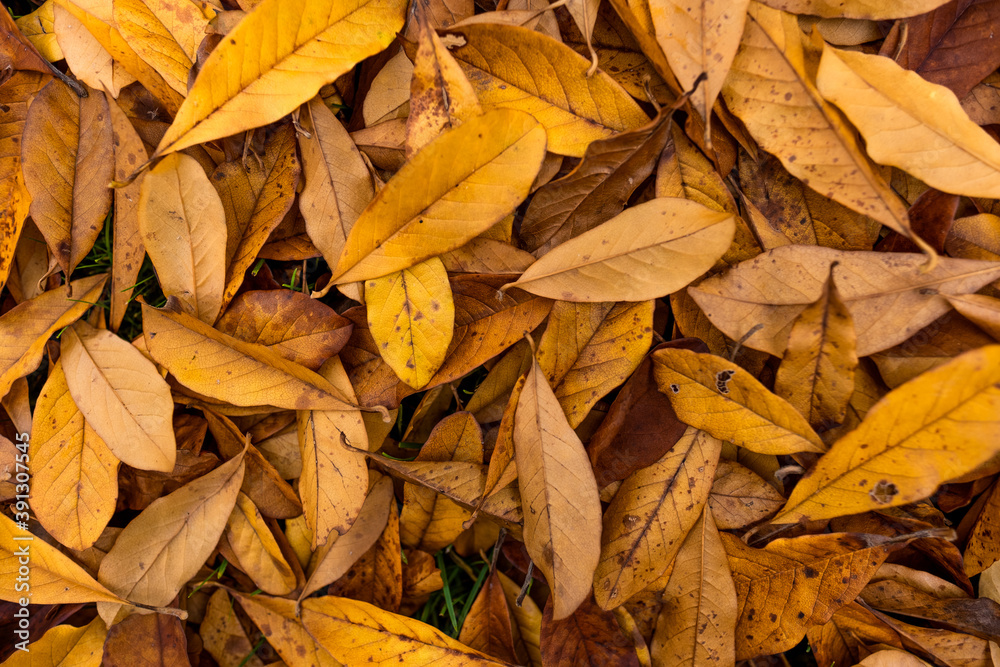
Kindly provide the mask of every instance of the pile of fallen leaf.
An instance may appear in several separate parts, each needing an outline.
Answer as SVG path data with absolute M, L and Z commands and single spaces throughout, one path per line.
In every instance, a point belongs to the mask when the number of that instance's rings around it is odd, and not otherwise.
M 50 0 L 0 17 L 0 389 L 0 657 L 6 665 L 646 665 L 771 664 L 984 666 L 1000 661 L 1000 147 L 1000 0 L 499 0 Z

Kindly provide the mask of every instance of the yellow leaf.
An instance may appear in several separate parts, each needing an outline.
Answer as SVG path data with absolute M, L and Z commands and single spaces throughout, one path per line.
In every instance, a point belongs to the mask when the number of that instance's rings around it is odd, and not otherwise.
M 789 172 L 819 193 L 872 218 L 912 239 L 924 249 L 926 244 L 910 231 L 907 207 L 872 166 L 838 112 L 819 95 L 807 72 L 816 56 L 806 42 L 795 16 L 755 3 L 750 6 L 742 43 L 722 92 L 728 106 L 762 148 L 778 157 Z
M 569 425 L 563 411 L 537 362 L 533 360 L 517 405 L 513 438 L 518 472 L 518 485 L 524 508 L 524 543 L 531 558 L 544 575 L 552 590 L 553 618 L 560 620 L 569 616 L 590 595 L 596 567 L 601 556 L 601 508 L 598 489 L 588 456 L 579 438 Z
M 554 248 L 533 264 L 512 285 L 539 296 L 577 302 L 620 301 L 643 301 L 666 295 L 683 288 L 713 266 L 731 244 L 735 229 L 733 214 L 714 211 L 685 199 L 659 198 L 627 209 L 610 220 Z
M 433 490 L 406 482 L 403 489 L 403 503 L 400 515 L 400 538 L 404 546 L 433 553 L 453 543 L 462 531 L 463 523 L 470 518 L 470 513 L 452 501 L 440 495 Z M 414 461 L 456 461 L 483 464 L 483 438 L 481 429 L 470 412 L 457 412 L 441 420 L 433 429 Z
M 509 214 L 528 194 L 545 154 L 545 132 L 529 114 L 513 110 L 496 110 L 471 119 L 443 133 L 414 155 L 379 192 L 353 226 L 333 273 L 337 284 L 379 277 L 407 268 L 420 261 L 461 246 Z
M 887 57 L 842 51 L 825 46 L 817 75 L 817 86 L 821 94 L 841 109 L 865 138 L 867 152 L 876 162 L 899 167 L 934 188 L 947 192 L 976 197 L 1000 198 L 1000 145 L 969 118 L 955 95 L 946 87 L 927 81 L 918 74 L 904 69 Z
M 138 207 L 139 228 L 147 252 L 156 269 L 157 277 L 165 296 L 176 296 L 186 312 L 209 324 L 214 323 L 222 307 L 225 273 L 227 231 L 225 213 L 221 199 L 199 163 L 189 155 L 177 154 L 164 158 L 143 177 Z
M 365 281 L 365 299 L 370 332 L 384 360 L 402 380 L 415 389 L 422 389 L 435 374 L 443 362 L 454 332 L 455 309 L 446 271 L 440 259 L 432 257 L 401 271 Z
M 432 664 L 441 667 L 473 667 L 505 664 L 467 647 L 436 629 L 417 620 L 388 612 L 370 604 L 345 598 L 326 596 L 302 601 L 302 623 L 311 636 L 337 660 L 347 665 Z
M 193 0 L 182 0 L 171 2 L 164 0 L 114 0 L 114 25 L 123 37 L 142 59 L 160 74 L 169 86 L 182 96 L 186 96 L 188 91 L 188 74 L 193 64 L 198 47 L 205 35 L 209 20 L 216 13 L 212 9 L 207 17 Z
M 789 524 L 802 518 L 824 519 L 910 503 L 930 496 L 940 484 L 964 474 L 989 459 L 1000 450 L 996 434 L 1000 424 L 1000 346 L 993 345 L 967 352 L 944 365 L 924 373 L 889 393 L 869 411 L 859 427 L 838 440 L 794 489 L 784 511 L 772 521 Z
M 550 314 L 547 328 L 539 341 L 537 356 L 540 367 L 573 428 L 580 425 L 598 401 L 625 381 L 640 364 L 652 341 L 653 301 L 617 304 L 608 302 L 579 304 L 557 300 Z
M 662 48 L 672 71 L 685 91 L 694 89 L 696 80 L 704 73 L 705 79 L 699 83 L 690 99 L 705 124 L 704 136 L 707 144 L 711 146 L 709 122 L 712 108 L 721 91 L 730 67 L 740 44 L 750 0 L 699 0 L 684 2 L 680 0 L 650 0 L 649 9 L 656 32 L 657 41 Z
M 855 345 L 856 338 L 851 314 L 841 299 L 834 281 L 832 273 L 825 283 L 820 297 L 797 317 L 792 325 L 786 353 L 777 371 L 775 381 L 775 393 L 790 402 L 815 428 L 825 430 L 844 421 L 848 404 L 854 389 L 854 376 L 858 361 Z
M 59 32 L 60 10 L 64 9 L 95 38 L 111 57 L 126 70 L 129 76 L 125 78 L 118 74 L 114 74 L 110 82 L 112 86 L 106 86 L 113 95 L 117 95 L 120 88 L 128 85 L 135 78 L 162 103 L 170 114 L 175 114 L 183 101 L 183 97 L 167 84 L 160 74 L 141 59 L 117 29 L 114 24 L 112 0 L 54 0 L 59 5 L 55 10 L 57 34 L 62 38 Z M 63 45 L 64 52 L 68 49 Z
M 264 154 L 244 167 L 240 161 L 226 161 L 211 174 L 211 183 L 219 192 L 225 212 L 227 231 L 225 256 L 226 260 L 226 285 L 222 305 L 228 304 L 239 288 L 247 271 L 254 263 L 271 233 L 291 208 L 301 171 L 295 150 L 295 131 L 290 123 L 278 127 L 266 145 Z
M 681 421 L 721 439 L 762 454 L 789 454 L 802 451 L 821 452 L 825 450 L 821 440 L 801 415 L 789 403 L 770 392 L 744 369 L 720 357 L 684 349 L 663 349 L 653 353 L 655 377 L 660 390 L 670 398 L 671 404 Z
M 901 2 L 897 0 L 763 0 L 768 6 L 794 13 L 818 16 L 836 19 L 863 19 L 880 20 L 912 17 L 927 13 L 947 3 L 947 0 L 908 0 Z
M 4 667 L 99 667 L 102 662 L 104 644 L 108 630 L 102 619 L 96 617 L 89 624 L 79 627 L 68 625 L 59 625 L 51 628 L 40 638 L 26 646 L 24 651 L 16 650 L 12 656 L 3 663 Z M 12 629 L 12 635 L 18 637 L 18 631 Z
M 454 29 L 447 34 L 465 38 L 465 44 L 451 51 L 472 84 L 484 110 L 500 108 L 515 109 L 532 113 L 544 127 L 548 136 L 548 151 L 581 158 L 590 142 L 649 123 L 648 117 L 623 88 L 602 71 L 586 77 L 591 63 L 568 47 L 541 33 L 526 28 L 493 24 L 476 24 Z
M 950 310 L 944 295 L 969 294 L 1000 277 L 1000 262 L 941 258 L 936 267 L 924 272 L 925 257 L 917 254 L 841 251 L 815 246 L 790 245 L 773 249 L 740 264 L 722 276 L 714 276 L 687 290 L 716 327 L 734 340 L 742 340 L 745 345 L 778 356 L 783 356 L 793 322 L 807 306 L 819 299 L 833 263 L 838 290 L 854 321 L 859 357 L 868 356 L 902 342 Z M 750 330 L 759 324 L 764 326 L 750 334 Z
M 369 476 L 365 454 L 357 450 L 368 450 L 368 435 L 358 410 L 314 410 L 297 412 L 297 443 L 302 465 L 297 488 L 302 501 L 305 520 L 312 534 L 312 550 L 316 549 L 326 543 L 333 532 L 344 535 L 354 523 L 362 509 L 369 486 Z M 353 390 L 338 357 L 334 357 L 320 369 L 320 374 L 343 392 L 349 399 L 354 400 Z
M 888 551 L 883 545 L 887 540 L 884 536 L 844 533 L 820 534 L 774 540 L 762 549 L 751 548 L 731 534 L 721 533 L 738 596 L 738 618 L 736 628 L 736 659 L 740 660 L 786 651 L 800 642 L 807 628 L 827 622 L 842 605 L 854 599 L 886 558 Z
M 7 311 L 0 319 L 0 396 L 6 395 L 15 380 L 29 374 L 37 368 L 43 356 L 45 344 L 52 334 L 75 321 L 84 314 L 99 297 L 107 278 L 106 273 L 77 280 L 56 289 L 50 290 Z
M 306 106 L 307 112 L 301 115 L 302 126 L 310 135 L 298 134 L 298 142 L 302 157 L 304 187 L 300 195 L 299 204 L 309 238 L 331 266 L 337 261 L 351 228 L 375 194 L 371 176 L 360 153 L 344 127 L 322 100 L 315 96 Z
M 69 391 L 87 422 L 121 461 L 135 468 L 165 472 L 173 471 L 176 455 L 176 445 L 172 424 L 173 404 L 169 387 L 157 371 L 155 365 L 133 346 L 111 332 L 95 329 L 83 322 L 78 322 L 62 333 L 61 358 Z
M 368 494 L 354 524 L 345 533 L 339 536 L 331 535 L 327 542 L 313 553 L 307 569 L 308 579 L 299 597 L 299 601 L 345 575 L 351 567 L 380 537 L 388 519 L 390 502 L 394 502 L 392 482 L 388 476 L 371 475 Z
M 268 405 L 288 409 L 349 410 L 356 409 L 340 391 L 321 376 L 303 366 L 287 360 L 266 346 L 244 342 L 219 332 L 193 317 L 167 310 L 158 310 L 143 304 L 143 322 L 146 342 L 150 355 L 163 366 L 183 385 L 201 394 L 236 405 L 247 406 Z
M 285 559 L 275 538 L 255 505 L 244 493 L 238 493 L 234 508 L 228 519 L 225 531 L 222 536 L 220 551 L 236 568 L 247 574 L 260 589 L 272 595 L 286 595 L 296 588 L 296 576 Z
M 660 578 L 677 555 L 688 533 L 698 521 L 708 498 L 722 446 L 721 441 L 690 426 L 680 440 L 658 461 L 631 474 L 622 482 L 604 517 L 601 556 L 594 578 L 594 592 L 597 603 L 606 610 L 618 607 Z
M 657 619 L 656 630 L 650 649 L 658 664 L 668 665 L 735 664 L 735 647 L 733 639 L 737 614 L 737 598 L 726 552 L 710 508 L 705 506 L 703 514 L 689 532 L 679 550 L 663 596 L 663 607 Z
M 366 57 L 376 54 L 389 44 L 403 25 L 406 3 L 399 0 L 263 0 L 232 29 L 208 57 L 173 122 L 160 142 L 155 154 L 160 155 L 274 122 L 315 96 L 323 85 L 332 82 Z
M 32 198 L 30 213 L 67 277 L 93 246 L 111 204 L 111 191 L 107 186 L 113 177 L 112 131 L 107 100 L 104 95 L 91 92 L 87 98 L 79 98 L 67 85 L 53 79 L 36 97 L 27 115 L 22 140 L 22 165 L 25 185 Z
M 124 603 L 126 602 L 96 581 L 81 567 L 57 549 L 23 529 L 5 515 L 0 515 L 0 599 L 16 603 L 30 590 L 30 604 L 70 604 L 92 602 Z M 18 583 L 19 570 L 22 566 L 29 568 L 30 581 Z M 25 511 L 18 520 L 28 521 Z
M 205 475 L 154 501 L 125 527 L 101 563 L 97 578 L 101 583 L 132 601 L 155 606 L 168 605 L 187 582 L 193 578 L 215 548 L 225 528 L 240 489 L 244 474 L 244 456 L 243 452 Z M 114 616 L 113 610 L 104 609 L 102 617 Z
M 109 522 L 114 511 L 118 493 L 118 474 L 119 461 L 104 442 L 86 421 L 70 395 L 61 359 L 55 365 L 39 396 L 34 410 L 29 454 L 32 476 L 31 506 L 38 520 L 53 537 L 72 549 L 83 550 L 93 545 Z
M 63 54 L 59 46 L 54 30 L 54 8 L 55 4 L 53 0 L 46 0 L 38 9 L 19 18 L 15 21 L 22 33 L 36 48 L 47 61 L 54 62 L 63 59 Z
M 316 643 L 303 626 L 298 614 L 297 603 L 292 600 L 270 597 L 263 595 L 247 595 L 234 591 L 233 594 L 247 614 L 259 628 L 267 628 L 267 641 L 288 665 L 299 664 L 311 667 L 339 667 L 340 663 L 334 660 L 327 651 Z

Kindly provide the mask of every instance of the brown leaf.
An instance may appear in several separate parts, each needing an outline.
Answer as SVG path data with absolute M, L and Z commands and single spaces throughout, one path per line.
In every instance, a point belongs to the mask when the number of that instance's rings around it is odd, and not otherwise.
M 554 620 L 553 600 L 546 604 L 541 626 L 542 659 L 544 664 L 564 666 L 587 664 L 610 664 L 636 667 L 640 665 L 634 646 L 623 634 L 613 614 L 598 607 L 589 597 L 569 616 L 561 620 Z
M 757 474 L 736 462 L 723 459 L 719 461 L 708 502 L 711 508 L 715 522 L 719 528 L 728 530 L 742 528 L 775 514 L 785 503 L 785 499 L 775 489 Z
M 468 611 L 459 636 L 459 641 L 475 649 L 494 656 L 513 664 L 525 664 L 528 660 L 527 650 L 521 640 L 519 627 L 514 619 L 500 580 L 498 572 L 493 571 L 487 578 Z
M 390 503 L 388 521 L 378 540 L 355 562 L 347 572 L 327 588 L 328 594 L 367 602 L 394 613 L 399 612 L 404 593 L 403 570 L 399 512 L 395 503 Z
M 184 624 L 177 617 L 160 614 L 138 614 L 132 614 L 110 628 L 107 633 L 102 665 L 109 667 L 125 667 L 137 665 L 166 667 L 174 665 L 181 667 L 190 665 L 188 654 L 188 643 L 184 631 Z M 98 619 L 98 623 L 104 622 Z
M 95 93 L 81 99 L 62 82 L 53 80 L 38 94 L 27 115 L 22 143 L 22 159 L 25 185 L 32 198 L 30 212 L 65 274 L 69 276 L 93 245 L 101 229 L 103 220 L 111 206 L 111 192 L 107 187 L 113 176 L 113 151 L 112 126 L 107 98 Z
M 263 667 L 263 662 L 253 652 L 253 646 L 248 637 L 225 590 L 218 589 L 210 597 L 199 631 L 204 647 L 221 667 L 239 667 L 243 665 L 250 667 Z

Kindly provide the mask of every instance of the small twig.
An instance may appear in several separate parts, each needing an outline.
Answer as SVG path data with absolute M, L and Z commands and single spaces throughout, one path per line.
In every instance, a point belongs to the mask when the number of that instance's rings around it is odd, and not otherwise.
M 533 580 L 533 575 L 534 565 L 533 561 L 529 561 L 528 569 L 525 578 L 524 582 L 515 601 L 516 607 L 521 608 L 524 599 L 527 595 Z

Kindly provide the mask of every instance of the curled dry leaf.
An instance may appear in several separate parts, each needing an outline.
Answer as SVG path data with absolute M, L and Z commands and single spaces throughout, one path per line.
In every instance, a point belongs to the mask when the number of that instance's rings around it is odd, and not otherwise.
M 157 276 L 165 296 L 176 296 L 186 312 L 209 324 L 216 320 L 222 307 L 225 275 L 227 232 L 225 211 L 220 197 L 199 163 L 192 157 L 180 153 L 164 158 L 143 177 L 138 207 L 138 224 L 143 243 L 157 272 Z
M 313 2 L 305 0 L 264 0 L 229 32 L 207 59 L 155 153 L 161 155 L 276 121 L 316 95 L 320 88 L 351 69 L 359 61 L 382 50 L 403 25 L 406 4 L 397 0 L 372 0 L 360 3 L 332 0 Z M 262 58 L 244 59 L 243 53 L 260 53 Z M 246 62 L 246 67 L 232 68 L 232 62 Z M 368 29 L 355 33 L 359 24 Z
M 942 483 L 965 473 L 991 458 L 1000 448 L 996 438 L 1000 411 L 1000 346 L 988 346 L 964 354 L 944 365 L 923 374 L 889 393 L 868 412 L 860 426 L 837 441 L 793 491 L 784 510 L 773 520 L 783 524 L 804 519 L 823 519 L 909 503 L 928 497 Z
M 630 208 L 608 221 L 554 248 L 533 264 L 511 285 L 540 296 L 574 302 L 643 301 L 666 295 L 683 288 L 709 269 L 729 248 L 736 230 L 732 214 L 717 212 L 685 199 L 659 198 Z
M 788 454 L 805 451 L 820 452 L 825 450 L 821 440 L 805 419 L 789 403 L 770 392 L 744 369 L 718 356 L 681 349 L 661 349 L 653 354 L 655 376 L 661 392 L 667 395 L 679 419 L 714 436 L 762 454 Z
M 296 586 L 295 574 L 282 554 L 277 542 L 260 513 L 251 500 L 244 493 L 239 493 L 220 542 L 220 552 L 236 567 L 248 575 L 261 590 L 272 595 L 284 595 L 290 593 Z
M 518 474 L 518 485 L 524 509 L 524 531 L 525 545 L 532 559 L 544 575 L 553 592 L 553 619 L 565 619 L 590 595 L 594 571 L 601 555 L 600 536 L 601 506 L 594 474 L 580 439 L 569 425 L 563 411 L 537 362 L 533 362 L 517 404 L 513 438 Z
M 708 279 L 687 290 L 715 326 L 732 339 L 741 340 L 747 346 L 779 356 L 784 354 L 792 324 L 807 306 L 818 299 L 834 262 L 834 275 L 838 290 L 854 321 L 858 357 L 868 356 L 902 342 L 949 310 L 945 295 L 970 294 L 1000 277 L 1000 262 L 942 258 L 934 268 L 924 271 L 925 257 L 917 254 L 840 251 L 817 246 L 790 245 L 773 249 L 741 263 L 725 274 Z M 763 326 L 751 332 L 758 324 Z
M 52 80 L 38 95 L 32 104 L 25 122 L 21 156 L 25 186 L 31 197 L 30 213 L 67 277 L 91 249 L 101 229 L 103 220 L 111 206 L 111 192 L 107 186 L 113 177 L 112 126 L 107 100 L 104 95 L 92 93 L 82 99 L 61 81 Z
M 534 118 L 524 112 L 504 109 L 478 116 L 441 134 L 415 154 L 378 193 L 353 226 L 333 273 L 335 283 L 340 284 L 380 277 L 409 267 L 425 259 L 459 247 L 507 216 L 527 195 L 543 159 L 546 144 L 544 129 Z
M 927 13 L 947 3 L 949 0 L 908 0 L 901 2 L 893 0 L 764 0 L 765 5 L 794 13 L 833 18 L 863 19 L 880 20 L 912 17 Z
M 176 445 L 172 423 L 173 405 L 169 387 L 157 371 L 155 365 L 137 349 L 109 331 L 96 329 L 83 322 L 77 322 L 62 333 L 62 363 L 69 392 L 84 418 L 118 459 L 135 468 L 165 472 L 172 472 L 176 457 Z

